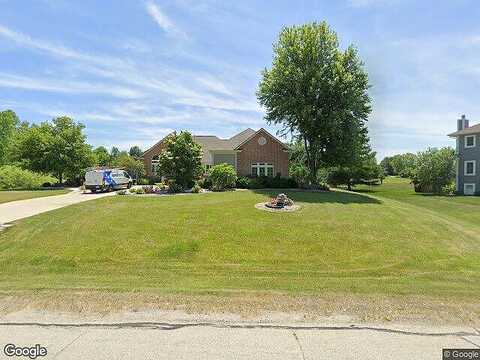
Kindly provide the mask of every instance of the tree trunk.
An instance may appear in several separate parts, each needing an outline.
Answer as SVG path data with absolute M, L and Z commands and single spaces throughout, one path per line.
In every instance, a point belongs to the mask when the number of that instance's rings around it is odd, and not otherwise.
M 305 152 L 307 157 L 307 161 L 308 167 L 310 171 L 309 177 L 310 185 L 316 183 L 316 165 L 312 157 L 311 151 L 311 147 L 310 147 L 306 138 L 307 137 L 303 137 L 304 141 Z

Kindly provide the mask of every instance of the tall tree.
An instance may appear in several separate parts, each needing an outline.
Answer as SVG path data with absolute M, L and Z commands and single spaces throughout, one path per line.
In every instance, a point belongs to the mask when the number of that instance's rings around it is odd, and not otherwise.
M 109 166 L 110 162 L 111 162 L 110 155 L 107 149 L 103 146 L 99 146 L 93 150 L 93 153 L 95 157 L 95 165 L 102 166 Z
M 115 161 L 118 157 L 120 155 L 120 151 L 117 147 L 113 146 L 110 152 L 112 162 L 113 161 Z
M 137 159 L 140 159 L 142 157 L 143 153 L 143 151 L 137 146 L 132 146 L 129 151 L 129 155 Z
M 371 111 L 368 77 L 354 47 L 350 46 L 344 51 L 340 51 L 337 35 L 323 22 L 283 28 L 273 49 L 274 53 L 272 68 L 264 70 L 257 94 L 258 101 L 266 110 L 266 120 L 270 123 L 283 125 L 282 134 L 291 133 L 303 142 L 311 181 L 316 183 L 316 175 L 319 167 L 342 166 L 350 166 L 370 152 L 366 122 Z
M 19 120 L 16 114 L 11 110 L 0 111 L 0 165 L 7 163 L 7 156 L 11 146 L 16 129 L 19 124 Z

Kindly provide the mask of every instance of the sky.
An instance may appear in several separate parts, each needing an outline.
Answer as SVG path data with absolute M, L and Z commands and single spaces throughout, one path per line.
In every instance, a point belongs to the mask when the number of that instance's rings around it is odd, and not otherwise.
M 463 113 L 475 124 L 480 116 L 479 86 L 480 80 L 480 3 L 476 0 L 429 1 L 389 0 L 283 1 L 121 0 L 28 0 L 0 0 L 0 109 L 13 109 L 23 121 L 39 122 L 65 115 L 85 124 L 89 144 L 126 149 L 136 144 L 145 150 L 171 131 L 186 129 L 196 134 L 213 134 L 226 138 L 248 127 L 256 129 L 264 127 L 273 133 L 280 129 L 268 125 L 255 96 L 262 70 L 272 65 L 272 47 L 282 27 L 324 20 L 337 32 L 342 49 L 352 44 L 356 47 L 369 75 L 373 108 L 368 124 L 372 147 L 379 159 L 396 153 L 420 151 L 429 147 L 453 146 L 453 141 L 445 135 L 455 130 L 457 118 Z

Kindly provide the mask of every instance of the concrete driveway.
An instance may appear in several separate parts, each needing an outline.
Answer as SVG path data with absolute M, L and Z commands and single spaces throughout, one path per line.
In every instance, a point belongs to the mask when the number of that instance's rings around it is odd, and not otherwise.
M 322 324 L 283 324 L 279 323 L 208 321 L 176 321 L 137 314 L 109 315 L 98 315 L 94 318 L 80 320 L 71 314 L 51 315 L 39 312 L 31 313 L 27 312 L 6 315 L 0 318 L 0 352 L 8 344 L 25 347 L 37 344 L 47 349 L 46 359 L 206 359 L 291 359 L 300 360 L 313 359 L 408 359 L 437 360 L 442 359 L 442 350 L 447 348 L 480 349 L 480 333 L 472 327 L 435 327 L 408 325 Z
M 115 195 L 115 192 L 107 193 L 93 194 L 89 192 L 84 193 L 78 189 L 72 189 L 72 192 L 62 195 L 37 198 L 10 202 L 0 204 L 0 225 L 18 220 L 45 212 L 82 202 L 100 198 L 102 197 Z

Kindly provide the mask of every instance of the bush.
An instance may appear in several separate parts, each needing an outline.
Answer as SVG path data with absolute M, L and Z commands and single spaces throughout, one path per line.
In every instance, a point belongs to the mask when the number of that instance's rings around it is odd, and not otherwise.
M 212 167 L 209 173 L 209 177 L 212 182 L 212 190 L 217 191 L 222 191 L 228 188 L 232 188 L 235 186 L 236 178 L 236 174 L 235 170 L 232 165 L 228 164 L 220 164 Z
M 147 186 L 142 186 L 142 190 L 143 189 L 145 194 L 155 194 L 157 193 L 156 189 L 157 188 L 152 185 L 145 185 Z
M 174 193 L 179 193 L 184 192 L 184 187 L 180 184 L 176 183 L 175 180 L 168 180 L 167 183 L 168 188 L 168 192 L 173 194 Z
M 415 186 L 415 191 L 429 193 L 442 193 L 445 186 L 447 186 L 454 182 L 456 172 L 455 165 L 456 159 L 455 150 L 450 148 L 445 148 L 439 149 L 431 148 L 426 151 L 418 153 L 414 169 L 413 182 Z
M 192 189 L 192 193 L 200 193 L 202 189 L 202 187 L 200 185 L 196 184 L 195 184 Z
M 446 195 L 454 195 L 456 192 L 456 187 L 455 183 L 451 183 L 442 187 L 442 193 Z
M 236 186 L 238 188 L 254 189 L 269 188 L 296 188 L 299 186 L 294 178 L 273 177 L 259 176 L 250 178 L 248 177 L 242 177 L 237 179 Z
M 145 191 L 143 187 L 140 187 L 135 189 L 135 193 L 139 195 L 144 194 L 145 194 Z
M 211 179 L 207 176 L 208 177 L 204 177 L 197 181 L 197 183 L 201 188 L 206 189 L 211 189 L 212 187 L 212 183 Z
M 141 178 L 137 180 L 137 184 L 140 185 L 151 185 L 151 181 L 149 179 L 145 178 Z
M 121 190 L 116 192 L 118 193 L 116 194 L 121 195 L 127 195 L 128 194 L 127 190 Z
M 131 188 L 130 187 L 129 192 L 133 194 L 134 192 L 135 194 L 137 189 L 136 188 Z
M 236 181 L 236 185 L 235 186 L 236 188 L 245 189 L 249 189 L 250 187 L 250 179 L 246 177 L 238 177 Z
M 43 184 L 56 182 L 54 177 L 48 176 L 36 173 L 29 170 L 24 170 L 19 167 L 10 165 L 0 166 L 0 189 L 5 190 L 31 190 L 38 189 L 42 188 Z

